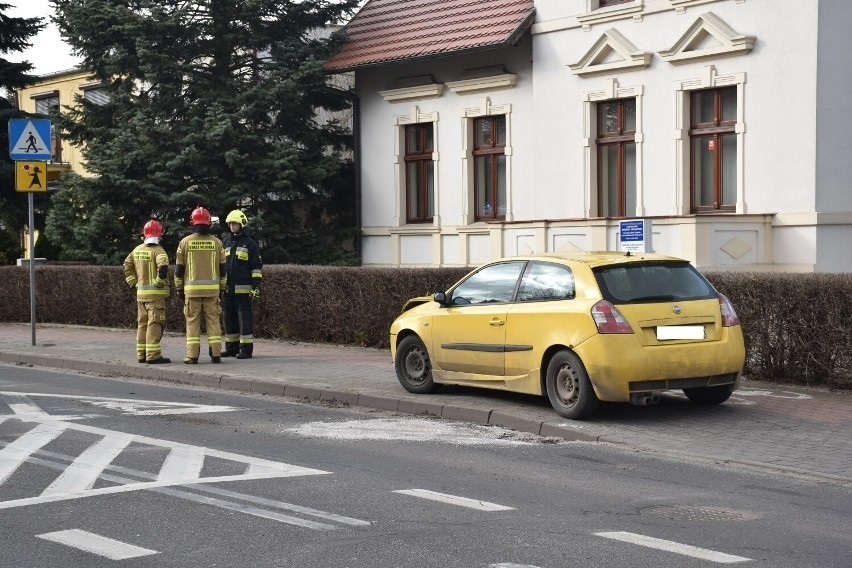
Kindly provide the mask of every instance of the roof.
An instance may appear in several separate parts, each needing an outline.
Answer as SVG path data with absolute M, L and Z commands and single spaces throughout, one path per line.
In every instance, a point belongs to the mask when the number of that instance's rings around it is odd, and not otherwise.
M 535 11 L 534 0 L 369 0 L 345 27 L 348 38 L 343 48 L 325 64 L 326 71 L 336 72 L 352 70 L 357 68 L 446 55 L 469 51 L 512 46 L 532 24 Z

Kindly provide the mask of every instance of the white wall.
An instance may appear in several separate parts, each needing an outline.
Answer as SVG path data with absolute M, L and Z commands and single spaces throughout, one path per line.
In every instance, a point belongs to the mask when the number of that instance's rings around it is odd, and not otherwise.
M 611 221 L 587 219 L 591 192 L 588 150 L 585 98 L 614 86 L 641 91 L 641 184 L 645 217 L 654 218 L 654 249 L 689 259 L 705 268 L 784 270 L 852 270 L 852 254 L 845 245 L 852 234 L 852 192 L 846 165 L 852 155 L 848 61 L 852 2 L 845 0 L 698 0 L 673 3 L 669 0 L 643 0 L 617 8 L 637 9 L 626 17 L 583 24 L 589 0 L 536 0 L 537 17 L 531 33 L 516 47 L 365 69 L 355 73 L 362 112 L 362 168 L 364 259 L 365 264 L 474 264 L 497 255 L 611 246 L 616 235 Z M 737 215 L 689 216 L 688 156 L 679 153 L 685 144 L 677 139 L 678 105 L 688 96 L 675 85 L 711 76 L 707 66 L 713 66 L 716 75 L 743 79 L 741 194 Z M 480 106 L 487 95 L 492 105 L 511 105 L 511 223 L 468 225 L 464 165 L 465 109 Z M 399 218 L 394 119 L 417 112 L 437 115 L 436 131 L 438 210 L 430 235 Z M 438 84 L 461 80 L 464 70 L 499 65 L 519 77 L 513 88 L 467 94 L 452 93 L 448 88 L 437 98 L 388 102 L 380 94 L 401 77 L 432 75 Z M 659 54 L 671 49 L 700 16 L 710 11 L 739 34 L 756 38 L 750 52 L 671 64 Z M 567 67 L 579 62 L 606 30 L 616 29 L 640 50 L 651 54 L 649 66 L 636 70 L 620 70 L 583 78 Z

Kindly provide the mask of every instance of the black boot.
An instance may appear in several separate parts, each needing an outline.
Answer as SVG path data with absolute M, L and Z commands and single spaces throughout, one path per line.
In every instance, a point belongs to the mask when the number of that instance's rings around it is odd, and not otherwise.
M 225 347 L 222 352 L 221 357 L 236 357 L 240 351 L 238 343 L 225 342 Z
M 251 344 L 240 346 L 239 352 L 236 356 L 237 359 L 247 359 L 252 358 L 253 347 L 254 346 Z

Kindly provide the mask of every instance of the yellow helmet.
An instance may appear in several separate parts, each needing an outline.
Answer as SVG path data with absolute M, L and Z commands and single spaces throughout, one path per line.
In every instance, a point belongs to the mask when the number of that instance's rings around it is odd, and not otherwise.
M 226 223 L 237 223 L 244 227 L 248 224 L 248 220 L 246 215 L 239 209 L 235 209 L 228 214 L 226 218 Z

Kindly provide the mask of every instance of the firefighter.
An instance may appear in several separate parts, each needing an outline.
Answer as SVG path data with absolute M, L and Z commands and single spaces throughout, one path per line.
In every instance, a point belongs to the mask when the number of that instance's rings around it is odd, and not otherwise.
M 177 250 L 174 282 L 178 299 L 184 303 L 183 312 L 186 318 L 186 356 L 182 362 L 197 365 L 200 351 L 201 337 L 201 319 L 205 320 L 208 343 L 208 351 L 212 363 L 221 363 L 221 298 L 225 285 L 225 256 L 221 241 L 210 233 L 211 216 L 208 210 L 199 206 L 191 212 L 192 233 L 180 242 Z
M 162 356 L 160 345 L 166 316 L 165 311 L 165 299 L 170 294 L 167 282 L 169 260 L 166 252 L 159 243 L 164 231 L 162 225 L 156 220 L 152 219 L 145 224 L 143 230 L 144 242 L 135 248 L 126 258 L 124 262 L 125 280 L 129 286 L 136 289 L 137 305 L 137 359 L 139 363 L 158 364 L 172 362 L 169 358 Z
M 257 242 L 250 236 L 247 217 L 243 211 L 237 209 L 230 212 L 226 219 L 231 233 L 224 241 L 224 248 L 227 261 L 227 280 L 223 304 L 223 316 L 225 331 L 225 347 L 222 356 L 240 359 L 252 358 L 253 351 L 253 336 L 252 301 L 259 298 L 259 289 L 262 279 L 262 261 Z

